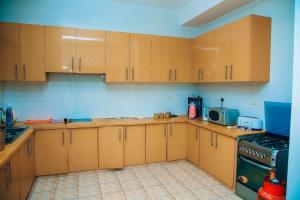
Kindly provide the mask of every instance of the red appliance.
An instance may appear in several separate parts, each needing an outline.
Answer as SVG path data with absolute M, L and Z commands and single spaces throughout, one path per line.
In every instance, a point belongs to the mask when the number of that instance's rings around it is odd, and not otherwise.
M 257 200 L 286 200 L 286 192 L 285 187 L 286 183 L 285 182 L 281 182 L 277 179 L 270 179 L 270 177 L 268 176 L 266 176 L 263 185 L 259 190 L 258 192 L 258 196 Z

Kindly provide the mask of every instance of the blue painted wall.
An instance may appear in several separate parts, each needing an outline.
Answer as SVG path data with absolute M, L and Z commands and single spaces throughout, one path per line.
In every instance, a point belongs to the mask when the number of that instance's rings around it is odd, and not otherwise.
M 300 125 L 299 121 L 300 117 L 300 60 L 299 56 L 300 52 L 300 0 L 296 0 L 295 9 L 295 27 L 294 36 L 295 34 L 294 41 L 294 50 L 293 83 L 292 113 L 290 141 L 289 162 L 288 177 L 287 200 L 299 200 L 300 182 L 299 170 L 300 168 L 300 153 L 299 155 L 300 149 Z
M 198 87 L 198 91 L 204 98 L 204 102 L 206 106 L 219 106 L 221 97 L 225 98 L 224 106 L 229 107 L 239 108 L 242 115 L 249 115 L 264 118 L 264 111 L 263 102 L 267 100 L 270 101 L 274 101 L 291 102 L 292 81 L 293 51 L 293 35 L 294 13 L 294 0 L 258 0 L 227 15 L 211 23 L 201 27 L 200 33 L 206 32 L 217 27 L 250 14 L 255 14 L 272 17 L 271 54 L 271 75 L 270 82 L 266 84 L 238 84 L 206 85 L 202 85 Z
M 20 0 L 0 0 L 0 21 L 9 21 L 23 23 L 28 23 L 52 25 L 57 25 L 74 27 L 89 28 L 117 31 L 141 33 L 175 36 L 190 37 L 196 33 L 198 29 L 194 28 L 180 27 L 178 20 L 178 15 L 176 11 L 151 7 L 115 2 L 104 0 Z

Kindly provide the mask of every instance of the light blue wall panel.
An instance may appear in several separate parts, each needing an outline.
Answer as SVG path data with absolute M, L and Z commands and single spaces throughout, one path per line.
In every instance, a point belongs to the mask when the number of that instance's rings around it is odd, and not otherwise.
M 271 75 L 270 82 L 266 84 L 233 84 L 211 85 L 202 85 L 198 87 L 199 92 L 204 98 L 204 104 L 207 106 L 220 106 L 220 97 L 224 97 L 226 102 L 223 104 L 227 107 L 231 107 L 240 109 L 242 115 L 249 115 L 264 118 L 264 112 L 263 101 L 276 101 L 291 102 L 292 81 L 292 72 L 293 44 L 294 4 L 294 0 L 259 0 L 251 4 L 233 12 L 211 23 L 201 27 L 201 33 L 206 32 L 227 23 L 251 14 L 255 14 L 272 17 L 271 54 Z
M 91 117 L 95 118 L 104 117 L 116 117 L 135 116 L 148 117 L 152 116 L 154 112 L 162 112 L 171 111 L 177 114 L 185 114 L 187 110 L 187 96 L 192 95 L 195 90 L 195 86 L 191 85 L 182 85 L 138 84 L 108 84 L 104 83 L 102 78 L 98 76 L 84 75 L 57 75 L 50 75 L 48 84 L 26 83 L 12 83 L 14 82 L 3 83 L 4 88 L 3 93 L 3 100 L 4 105 L 10 104 L 14 107 L 18 120 L 33 119 L 44 119 L 53 118 L 57 119 L 67 117 Z

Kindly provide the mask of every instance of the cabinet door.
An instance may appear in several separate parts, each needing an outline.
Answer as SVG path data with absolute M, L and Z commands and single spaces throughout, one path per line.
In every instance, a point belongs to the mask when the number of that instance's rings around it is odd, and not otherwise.
M 172 44 L 174 44 L 173 53 L 174 51 L 173 58 L 173 80 L 177 82 L 191 82 L 191 52 L 192 44 L 191 39 L 177 38 L 173 39 L 174 43 Z
M 100 163 L 99 164 L 100 168 L 110 169 L 111 168 L 123 168 L 123 127 L 119 126 L 114 126 L 116 127 L 107 127 L 99 128 L 99 159 Z
M 139 126 L 129 126 L 125 127 L 124 142 L 124 164 L 125 166 L 143 164 L 145 163 L 145 125 L 141 125 Z
M 152 82 L 169 82 L 173 80 L 172 76 L 173 62 L 173 52 L 172 48 L 173 46 L 172 41 L 173 41 L 171 37 L 156 36 L 152 36 Z
M 187 129 L 187 159 L 192 162 L 196 165 L 198 166 L 199 164 L 200 142 L 200 128 L 199 128 L 196 126 L 188 124 Z
M 0 167 L 0 199 L 5 199 L 7 190 L 7 181 L 6 170 L 7 166 L 8 165 L 4 164 Z
M 167 157 L 168 161 L 183 159 L 187 158 L 186 157 L 186 130 L 187 132 L 186 124 L 184 123 L 174 123 L 168 125 L 168 132 Z
M 22 200 L 27 198 L 30 192 L 35 179 L 35 166 L 34 147 L 34 136 L 31 136 L 21 147 L 19 153 L 19 157 L 20 169 L 19 167 L 20 173 L 20 195 Z
M 77 52 L 78 64 L 78 68 L 77 72 L 79 73 L 98 74 L 104 74 L 105 72 L 105 32 L 103 31 L 95 30 L 77 29 Z
M 130 34 L 130 80 L 133 82 L 151 82 L 151 36 L 149 35 L 137 34 Z
M 146 125 L 146 161 L 147 163 L 160 162 L 166 161 L 167 140 L 167 125 L 163 124 L 158 124 L 160 125 Z
M 96 128 L 87 128 L 83 129 L 70 129 L 69 132 L 68 160 L 69 168 L 69 172 L 71 172 L 89 170 L 97 169 L 98 167 L 98 129 Z
M 216 173 L 216 177 L 230 187 L 233 187 L 234 183 L 235 160 L 236 150 L 236 142 L 234 139 L 218 134 L 215 133 L 215 138 L 216 156 L 215 155 L 216 162 L 216 167 L 215 165 Z
M 192 49 L 193 47 L 192 54 L 192 67 L 193 79 L 197 82 L 209 82 L 213 81 L 214 75 L 214 33 L 215 32 L 211 31 L 195 38 L 193 40 Z
M 214 133 L 208 130 L 204 129 L 200 129 L 200 167 L 206 171 L 213 175 L 216 175 L 216 153 L 216 149 L 214 146 Z
M 248 17 L 231 24 L 230 27 L 231 31 L 230 32 L 230 54 L 229 79 L 232 81 L 249 81 L 250 79 L 250 60 L 251 56 L 250 55 L 251 33 L 250 18 Z
M 129 75 L 129 33 L 113 32 L 106 32 L 106 81 L 109 82 L 126 82 L 130 80 Z
M 75 72 L 75 68 L 76 46 L 76 30 L 72 28 L 57 27 L 45 26 L 45 56 L 46 72 L 56 72 L 60 73 L 61 72 L 70 73 Z
M 219 82 L 225 81 L 230 79 L 230 63 L 229 59 L 230 47 L 230 26 L 227 25 L 217 29 L 213 32 L 215 32 L 215 75 L 214 80 L 218 82 L 221 81 Z
M 20 71 L 19 70 L 20 47 L 19 28 L 19 24 L 11 23 L 0 23 L 0 67 L 0 80 L 7 81 L 9 81 L 18 80 Z
M 8 176 L 7 181 L 7 186 L 6 190 L 3 195 L 5 200 L 19 200 L 20 198 L 20 194 L 19 185 L 20 181 L 19 176 L 19 151 L 16 151 L 18 152 L 11 156 L 10 160 L 6 166 L 6 175 Z
M 44 26 L 30 25 L 21 24 L 20 27 L 21 54 L 21 71 L 22 77 L 20 78 L 24 81 L 46 81 L 45 62 L 45 38 L 44 40 L 45 35 Z
M 57 129 L 55 130 L 45 130 L 37 131 L 35 135 L 35 147 L 36 169 L 36 176 L 55 174 L 68 173 L 67 148 L 67 130 Z

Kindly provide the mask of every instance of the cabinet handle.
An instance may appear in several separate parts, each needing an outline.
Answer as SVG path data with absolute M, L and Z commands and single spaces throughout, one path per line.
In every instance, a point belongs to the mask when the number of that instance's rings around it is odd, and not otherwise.
M 165 131 L 165 137 L 167 137 L 167 125 L 164 125 Z
M 125 142 L 127 139 L 127 129 L 128 128 L 124 127 L 124 136 Z
M 72 61 L 71 65 L 72 69 L 72 72 L 74 72 L 74 57 L 72 57 Z
M 23 79 L 26 80 L 26 65 L 23 65 Z
M 196 128 L 196 141 L 198 138 L 198 128 Z
M 64 147 L 65 143 L 65 138 L 64 135 L 65 137 L 65 132 L 63 130 L 62 133 L 62 144 Z
M 200 79 L 200 69 L 198 69 L 198 82 Z
M 177 78 L 177 70 L 175 68 L 174 75 L 174 79 L 176 82 Z
M 201 72 L 201 79 L 203 82 L 204 78 L 204 69 L 202 69 Z
M 120 127 L 119 132 L 119 140 L 121 143 L 121 133 L 122 131 Z
M 215 148 L 218 148 L 218 134 L 215 134 Z
M 172 137 L 172 125 L 170 125 L 170 137 Z
M 226 64 L 225 71 L 225 80 L 227 80 L 227 76 L 228 66 Z
M 213 133 L 211 131 L 211 146 L 213 146 Z
M 31 156 L 31 139 L 30 137 L 27 141 L 27 150 L 28 156 Z
M 128 68 L 126 68 L 126 81 L 128 81 Z
M 79 61 L 79 70 L 78 68 L 79 72 L 81 72 L 82 60 L 80 56 Z
M 134 68 L 132 68 L 132 78 L 133 82 L 135 79 L 134 72 Z
M 230 78 L 232 81 L 233 74 L 233 70 L 232 72 L 233 68 L 233 65 L 231 65 L 230 68 L 231 72 L 230 70 Z
M 70 146 L 72 143 L 72 139 L 73 141 L 72 136 L 72 130 L 70 130 Z
M 170 68 L 169 73 L 169 81 L 171 81 L 171 77 L 172 71 Z
M 9 179 L 9 184 L 12 184 L 12 180 L 11 169 L 11 160 L 8 164 L 9 173 L 8 174 L 9 176 L 8 181 Z
M 9 185 L 8 174 L 8 165 L 7 163 L 4 167 L 5 182 L 5 186 L 7 190 L 9 189 Z
M 15 68 L 15 79 L 18 80 L 18 65 L 16 63 Z

